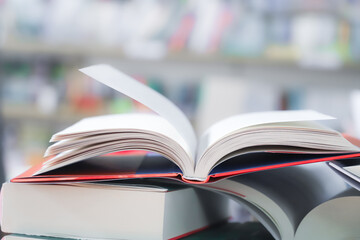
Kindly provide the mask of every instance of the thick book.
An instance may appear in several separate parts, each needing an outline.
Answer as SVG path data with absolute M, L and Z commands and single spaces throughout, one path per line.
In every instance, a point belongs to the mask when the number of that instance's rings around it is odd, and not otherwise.
M 232 240 L 236 239 L 257 240 L 274 240 L 274 239 L 259 222 L 252 222 L 241 223 L 237 222 L 227 222 L 220 224 L 215 225 L 185 237 L 181 238 L 181 240 L 199 240 L 203 239 L 210 240 Z M 33 236 L 17 234 L 6 235 L 2 240 L 68 240 L 65 238 L 47 237 Z
M 339 133 L 323 126 L 314 121 L 332 119 L 332 117 L 310 110 L 261 112 L 234 116 L 223 120 L 210 127 L 198 140 L 189 121 L 185 116 L 175 105 L 163 96 L 146 86 L 108 65 L 95 65 L 79 70 L 92 78 L 126 95 L 150 108 L 155 114 L 135 113 L 115 115 L 98 116 L 84 119 L 52 136 L 51 141 L 56 143 L 48 148 L 45 155 L 47 160 L 11 181 L 18 182 L 73 181 L 110 178 L 166 177 L 179 179 L 186 182 L 201 183 L 214 181 L 238 174 L 315 162 L 359 158 L 360 154 L 359 148 L 350 143 Z M 136 164 L 129 163 L 121 163 L 122 167 L 120 172 L 105 176 L 100 173 L 87 174 L 83 172 L 81 176 L 63 174 L 56 170 L 90 158 L 116 152 L 129 150 L 141 150 L 158 153 L 173 164 L 165 163 L 155 163 L 144 171 L 136 168 Z
M 222 192 L 240 203 L 250 211 L 277 240 L 315 240 L 324 239 L 328 240 L 349 239 L 359 239 L 360 233 L 360 191 L 352 188 L 325 163 L 320 162 L 311 164 L 294 166 L 289 167 L 285 169 L 276 169 L 237 176 L 210 184 L 196 185 L 202 188 L 211 189 L 217 192 Z
M 315 240 L 324 239 L 328 240 L 349 239 L 358 239 L 360 235 L 360 191 L 352 188 L 325 163 L 320 162 L 311 164 L 294 166 L 249 174 L 239 175 L 212 183 L 192 185 L 205 190 L 223 194 L 243 205 L 268 231 L 275 240 Z M 32 211 L 30 206 L 25 204 L 23 209 L 16 210 L 16 203 L 29 201 L 24 192 L 18 190 L 16 199 L 8 199 L 7 204 L 10 200 L 14 211 L 20 211 L 18 216 L 26 212 Z M 22 186 L 35 186 L 35 188 L 43 188 L 47 185 L 50 190 L 58 185 L 28 184 L 8 183 L 8 186 L 13 186 L 22 191 Z M 52 196 L 50 191 L 45 192 L 51 197 L 46 200 L 53 205 L 63 205 L 63 197 Z M 187 206 L 192 209 L 196 205 L 200 208 L 205 208 L 205 212 L 210 210 L 201 204 L 209 203 L 206 199 L 200 204 L 187 201 Z M 43 210 L 42 201 L 40 201 L 39 206 L 25 218 L 29 220 L 24 226 L 31 224 L 32 215 L 39 209 Z M 243 229 L 245 233 L 239 232 L 230 239 L 237 239 L 245 236 L 247 230 Z M 183 224 L 193 224 L 193 222 L 183 221 L 177 225 L 177 229 Z M 180 196 L 174 204 L 185 204 Z M 178 182 L 169 178 L 159 182 Z M 182 217 L 173 212 L 172 218 Z M 54 218 L 40 218 L 44 222 Z M 32 189 L 31 196 L 39 194 Z M 38 196 L 33 196 L 36 198 L 30 200 L 37 202 Z M 55 224 L 53 221 L 45 224 Z M 142 232 L 140 225 L 137 229 Z M 121 180 L 128 184 L 128 180 Z M 219 207 L 217 201 L 214 206 Z M 4 207 L 9 206 L 4 203 Z
M 127 182 L 122 181 L 121 185 L 117 182 L 95 183 L 40 184 L 25 183 L 21 184 L 15 183 L 4 183 L 2 189 L 1 228 L 3 232 L 29 235 L 84 239 L 177 239 L 188 235 L 227 220 L 229 216 L 227 209 L 228 199 L 218 194 L 200 189 L 196 189 L 183 185 L 147 181 L 137 182 Z

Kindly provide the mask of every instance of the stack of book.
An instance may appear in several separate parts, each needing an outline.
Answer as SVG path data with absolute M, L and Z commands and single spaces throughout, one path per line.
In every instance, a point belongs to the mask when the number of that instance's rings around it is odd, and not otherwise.
M 120 183 L 116 182 L 66 183 L 57 184 L 7 183 L 3 185 L 3 195 L 2 230 L 6 232 L 38 236 L 47 236 L 67 238 L 118 239 L 169 239 L 187 235 L 203 229 L 210 225 L 215 224 L 228 218 L 226 207 L 227 203 L 225 198 L 214 193 L 189 187 L 168 183 L 145 181 L 137 182 L 131 181 Z
M 157 114 L 134 113 L 130 114 L 99 116 L 85 119 L 53 135 L 51 141 L 56 142 L 47 149 L 45 161 L 3 185 L 2 196 L 2 230 L 7 233 L 68 238 L 115 239 L 163 239 L 180 238 L 228 220 L 227 198 L 235 199 L 248 209 L 275 239 L 332 239 L 359 238 L 360 213 L 359 170 L 360 149 L 336 131 L 327 128 L 314 121 L 331 119 L 331 117 L 311 110 L 253 113 L 231 117 L 215 124 L 198 140 L 189 121 L 177 107 L 161 95 L 108 65 L 94 65 L 80 70 L 85 74 L 147 106 Z

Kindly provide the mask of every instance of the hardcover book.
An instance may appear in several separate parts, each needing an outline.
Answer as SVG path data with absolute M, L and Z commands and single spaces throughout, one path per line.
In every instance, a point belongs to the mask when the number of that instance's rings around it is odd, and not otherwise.
M 320 162 L 235 176 L 211 183 L 192 185 L 205 190 L 201 195 L 195 195 L 194 189 L 184 188 L 186 184 L 170 179 L 144 179 L 122 180 L 112 187 L 111 183 L 64 183 L 58 184 L 6 183 L 3 188 L 2 199 L 3 203 L 2 220 L 2 229 L 8 232 L 32 235 L 72 237 L 77 236 L 100 239 L 118 238 L 139 239 L 146 235 L 145 239 L 161 239 L 185 235 L 227 218 L 226 197 L 235 200 L 248 210 L 268 231 L 275 240 L 319 240 L 358 239 L 360 235 L 360 191 L 352 188 L 325 163 Z M 155 187 L 170 183 L 177 184 L 179 189 L 170 191 Z M 242 228 L 242 232 L 238 232 L 231 239 L 244 237 L 247 230 Z M 212 194 L 208 191 L 213 191 L 218 194 L 225 194 L 226 198 Z M 150 181 L 155 181 L 156 185 L 145 187 Z
M 212 182 L 235 175 L 282 167 L 316 162 L 360 158 L 360 150 L 337 132 L 321 125 L 315 121 L 332 119 L 332 117 L 310 110 L 261 112 L 238 115 L 222 120 L 208 129 L 201 137 L 197 138 L 189 120 L 185 116 L 173 103 L 155 91 L 108 65 L 94 65 L 79 70 L 88 76 L 149 107 L 154 113 L 134 113 L 115 115 L 97 116 L 84 119 L 53 135 L 51 141 L 55 143 L 48 148 L 45 154 L 47 160 L 16 178 L 12 179 L 13 182 L 36 182 L 69 181 L 158 177 L 167 177 L 193 183 L 201 183 Z M 159 155 L 150 154 L 140 157 L 121 157 L 111 156 L 95 158 L 117 152 L 131 151 L 133 150 L 151 152 Z M 100 166 L 99 168 L 84 167 L 90 164 Z
M 2 190 L 1 228 L 3 232 L 29 235 L 81 239 L 178 239 L 217 224 L 227 221 L 229 214 L 227 206 L 228 201 L 225 197 L 215 193 L 179 184 L 150 181 L 139 181 L 135 181 L 79 183 L 51 184 L 17 183 L 3 183 Z

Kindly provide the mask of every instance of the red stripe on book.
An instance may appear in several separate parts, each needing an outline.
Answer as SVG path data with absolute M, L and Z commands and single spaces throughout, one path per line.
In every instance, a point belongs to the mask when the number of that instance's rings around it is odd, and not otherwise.
M 350 154 L 338 156 L 327 157 L 318 159 L 314 159 L 301 161 L 292 162 L 279 164 L 264 166 L 252 168 L 239 170 L 230 172 L 227 172 L 210 175 L 210 179 L 205 180 L 211 182 L 223 178 L 240 174 L 249 173 L 259 171 L 267 170 L 285 167 L 312 163 L 329 161 L 347 159 L 353 158 L 360 157 L 360 153 L 356 153 L 354 154 Z
M 183 177 L 183 175 L 181 175 L 181 180 L 186 183 L 195 184 L 201 184 L 209 182 L 211 176 L 208 176 L 204 181 L 194 180 L 190 180 Z
M 226 189 L 218 187 L 214 187 L 213 185 L 209 184 L 208 183 L 207 187 L 222 191 L 235 195 L 239 196 L 243 198 L 247 197 L 246 196 L 246 195 L 233 191 Z
M 155 173 L 143 174 L 105 175 L 82 175 L 84 176 L 60 175 L 55 176 L 47 175 L 34 176 L 32 175 L 41 168 L 42 164 L 40 164 L 31 168 L 17 177 L 11 180 L 11 182 L 49 182 L 72 181 L 79 181 L 102 180 L 124 179 L 129 178 L 170 178 L 182 181 L 188 183 L 197 184 L 201 184 L 209 182 L 213 182 L 224 178 L 236 175 L 260 171 L 292 166 L 305 164 L 319 162 L 338 160 L 360 157 L 360 153 L 355 153 L 346 155 L 327 157 L 318 159 L 314 159 L 301 161 L 278 164 L 257 167 L 228 172 L 220 173 L 211 175 L 207 177 L 204 181 L 190 180 L 183 178 L 182 174 L 178 173 Z
M 23 178 L 28 178 L 33 177 L 33 173 L 34 174 L 42 168 L 42 163 L 37 165 L 36 165 L 32 167 L 18 176 L 10 180 L 12 183 L 14 179 Z
M 163 173 L 157 174 L 138 174 L 116 175 L 96 175 L 82 176 L 64 175 L 50 176 L 52 175 L 31 176 L 27 176 L 27 177 L 23 174 L 18 177 L 12 179 L 9 181 L 16 183 L 28 183 L 51 182 L 69 182 L 82 181 L 105 180 L 127 179 L 140 178 L 164 178 L 179 179 L 179 173 Z
M 193 234 L 195 234 L 209 228 L 218 226 L 224 224 L 228 222 L 228 219 L 226 219 L 222 221 L 217 223 L 205 226 L 201 228 L 197 229 L 194 230 L 183 234 L 169 239 L 170 240 L 176 240 L 189 236 Z
M 291 166 L 320 162 L 339 160 L 346 159 L 355 158 L 360 157 L 360 153 L 355 153 L 351 154 L 348 154 L 339 156 L 335 156 L 322 158 L 307 160 L 277 164 L 257 167 L 226 172 L 209 175 L 206 179 L 202 181 L 194 180 L 190 180 L 182 177 L 182 181 L 187 183 L 196 184 L 200 184 L 213 182 L 229 177 L 242 174 L 255 172 L 260 171 L 273 169 Z

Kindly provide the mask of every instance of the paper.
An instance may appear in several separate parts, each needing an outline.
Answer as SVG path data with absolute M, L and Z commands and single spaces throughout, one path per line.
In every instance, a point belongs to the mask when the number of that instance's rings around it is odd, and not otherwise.
M 148 87 L 112 67 L 108 65 L 100 64 L 102 65 L 96 65 L 80 69 L 80 71 L 94 79 L 124 94 L 148 107 L 171 123 L 183 137 L 188 144 L 191 150 L 192 157 L 195 157 L 196 147 L 196 136 L 192 127 L 189 121 L 181 110 L 169 100 L 162 95 Z
M 360 177 L 360 165 L 358 165 L 354 166 L 344 167 L 344 169 L 350 172 L 356 176 Z
M 334 119 L 333 117 L 322 114 L 315 111 L 309 110 L 297 110 L 295 111 L 275 111 L 263 112 L 251 113 L 233 116 L 223 120 L 215 124 L 206 131 L 202 137 L 200 142 L 198 151 L 197 160 L 202 156 L 206 149 L 227 135 L 244 128 L 256 125 L 272 123 L 290 122 L 299 121 L 304 121 L 323 120 Z
M 63 149 L 54 157 L 46 161 L 43 165 L 42 170 L 37 172 L 37 174 L 45 172 L 83 160 L 83 159 L 109 153 L 114 152 L 132 149 L 139 149 L 149 151 L 158 152 L 174 162 L 184 171 L 193 173 L 194 167 L 194 160 L 191 156 L 191 153 L 187 143 L 174 127 L 164 118 L 155 114 L 147 114 L 134 113 L 128 114 L 109 115 L 86 118 L 63 130 L 55 134 L 51 140 L 60 142 L 52 146 L 66 145 L 70 143 L 67 149 Z M 47 154 L 52 151 L 50 147 L 46 153 Z M 72 148 L 71 144 L 78 145 Z

